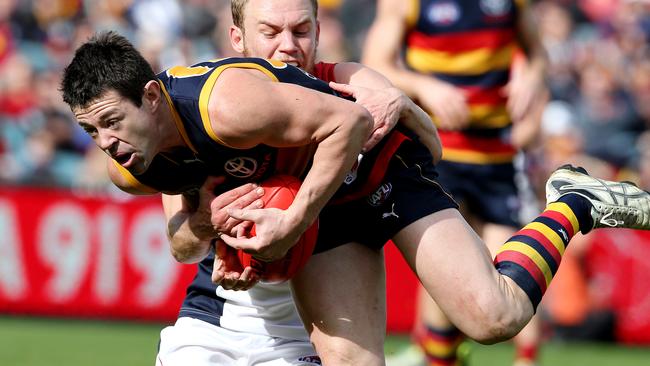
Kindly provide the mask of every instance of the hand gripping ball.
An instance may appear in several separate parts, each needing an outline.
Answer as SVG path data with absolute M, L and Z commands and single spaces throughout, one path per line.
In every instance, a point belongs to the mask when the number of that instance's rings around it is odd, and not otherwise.
M 243 267 L 250 266 L 259 274 L 262 281 L 269 282 L 282 282 L 290 279 L 304 266 L 312 254 L 316 243 L 318 231 L 318 218 L 304 233 L 293 247 L 289 249 L 285 257 L 271 262 L 265 262 L 255 258 L 251 255 L 240 250 L 238 252 L 239 259 Z M 285 175 L 275 175 L 260 183 L 260 186 L 264 188 L 264 194 L 262 198 L 265 208 L 275 208 L 286 210 L 291 204 L 296 196 L 302 182 L 296 177 Z M 251 231 L 251 235 L 255 236 L 254 225 Z

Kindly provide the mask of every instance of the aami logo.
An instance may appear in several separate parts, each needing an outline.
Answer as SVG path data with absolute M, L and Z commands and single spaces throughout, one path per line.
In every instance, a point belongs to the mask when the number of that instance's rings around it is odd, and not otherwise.
M 385 183 L 379 187 L 373 194 L 369 196 L 367 200 L 369 204 L 376 207 L 382 205 L 386 200 L 389 196 L 392 190 L 392 183 Z
M 447 26 L 452 24 L 456 22 L 460 19 L 461 15 L 461 10 L 458 4 L 454 2 L 450 1 L 445 1 L 441 2 L 438 2 L 431 5 L 427 12 L 427 16 L 430 21 L 435 24 Z

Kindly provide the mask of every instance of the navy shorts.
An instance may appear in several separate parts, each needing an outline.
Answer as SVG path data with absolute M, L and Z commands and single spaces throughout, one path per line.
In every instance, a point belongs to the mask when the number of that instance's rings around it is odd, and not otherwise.
M 473 215 L 485 222 L 503 225 L 518 228 L 520 224 L 519 215 L 521 204 L 515 179 L 516 170 L 512 163 L 482 165 L 478 164 L 471 164 L 443 161 L 436 165 L 440 175 L 439 180 L 452 195 L 457 202 L 466 206 Z
M 374 249 L 379 249 L 402 229 L 419 219 L 447 208 L 458 208 L 457 204 L 437 181 L 438 175 L 430 154 L 423 145 L 412 141 L 407 141 L 401 145 L 395 154 L 389 161 L 386 173 L 380 185 L 368 195 L 342 204 L 330 204 L 323 209 L 319 217 L 319 236 L 315 253 L 326 251 L 347 243 L 356 242 Z

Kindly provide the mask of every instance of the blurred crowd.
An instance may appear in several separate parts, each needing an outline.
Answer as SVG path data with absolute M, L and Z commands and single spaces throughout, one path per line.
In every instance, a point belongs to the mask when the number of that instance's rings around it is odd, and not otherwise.
M 76 124 L 58 89 L 61 72 L 72 56 L 74 49 L 95 31 L 113 29 L 127 36 L 142 52 L 157 71 L 177 64 L 190 64 L 200 60 L 232 56 L 227 29 L 231 25 L 229 0 L 0 0 L 0 184 L 53 186 L 100 192 L 113 189 L 105 173 L 106 158 Z M 542 117 L 539 138 L 526 152 L 526 172 L 539 198 L 543 198 L 543 181 L 560 164 L 571 163 L 586 167 L 593 174 L 604 178 L 632 180 L 647 190 L 650 186 L 650 0 L 543 0 L 532 2 L 540 36 L 550 59 L 547 80 L 552 97 Z M 365 33 L 374 15 L 376 5 L 374 0 L 320 0 L 321 39 L 319 46 L 319 59 L 327 61 L 359 60 Z

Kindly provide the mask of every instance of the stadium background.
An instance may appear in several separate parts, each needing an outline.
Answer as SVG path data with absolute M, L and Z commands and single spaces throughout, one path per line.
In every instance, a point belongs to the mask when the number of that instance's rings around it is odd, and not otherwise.
M 96 30 L 115 29 L 128 36 L 142 51 L 157 70 L 202 59 L 232 55 L 225 37 L 230 21 L 229 0 L 0 0 L 0 365 L 147 365 L 153 362 L 159 329 L 173 322 L 187 282 L 192 278 L 194 267 L 175 264 L 168 252 L 159 197 L 133 198 L 114 190 L 105 173 L 105 158 L 75 124 L 57 89 L 61 71 L 70 59 L 74 48 Z M 551 61 L 548 80 L 553 96 L 542 119 L 542 131 L 536 144 L 526 151 L 524 169 L 530 183 L 530 212 L 537 210 L 546 174 L 564 161 L 582 165 L 600 177 L 632 180 L 649 190 L 650 186 L 650 64 L 648 44 L 650 37 L 650 2 L 643 0 L 547 0 L 533 2 L 541 36 Z M 601 231 L 572 241 L 572 247 L 542 306 L 545 334 L 552 342 L 542 350 L 541 365 L 646 365 L 650 358 L 650 236 L 629 231 Z M 374 14 L 375 0 L 330 0 L 320 2 L 321 37 L 319 58 L 329 61 L 358 60 L 365 32 Z M 388 327 L 390 334 L 386 349 L 393 365 L 407 365 L 408 332 L 413 321 L 415 280 L 392 246 L 388 246 Z M 510 359 L 509 344 L 487 347 L 472 344 L 471 365 L 507 365 Z

